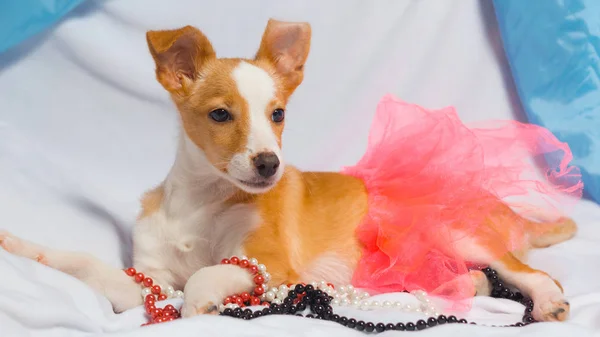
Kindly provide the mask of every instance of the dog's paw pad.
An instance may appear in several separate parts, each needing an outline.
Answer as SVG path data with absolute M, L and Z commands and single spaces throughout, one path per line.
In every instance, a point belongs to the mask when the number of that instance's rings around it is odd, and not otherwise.
M 568 319 L 570 311 L 570 306 L 569 302 L 563 299 L 558 299 L 540 303 L 538 307 L 537 303 L 534 309 L 534 318 L 539 321 L 551 322 L 556 321 L 564 321 Z

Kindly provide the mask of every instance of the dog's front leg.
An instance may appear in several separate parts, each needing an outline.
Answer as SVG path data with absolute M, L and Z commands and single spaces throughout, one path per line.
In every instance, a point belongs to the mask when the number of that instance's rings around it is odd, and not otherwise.
M 187 282 L 184 289 L 184 303 L 181 311 L 182 317 L 189 317 L 201 314 L 217 314 L 219 306 L 227 296 L 244 292 L 251 292 L 254 286 L 253 279 L 250 273 L 246 270 L 234 265 L 215 265 L 200 269 L 191 276 Z

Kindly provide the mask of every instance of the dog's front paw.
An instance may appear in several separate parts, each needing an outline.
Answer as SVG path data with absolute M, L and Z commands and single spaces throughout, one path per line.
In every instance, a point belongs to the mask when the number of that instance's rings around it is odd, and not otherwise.
M 252 277 L 248 271 L 237 266 L 227 265 L 216 265 L 210 267 L 202 268 L 190 277 L 184 288 L 185 297 L 181 312 L 182 317 L 189 317 L 204 314 L 217 314 L 219 311 L 219 306 L 227 296 L 244 292 L 250 292 L 253 288 L 253 282 Z
M 534 302 L 534 308 L 532 314 L 534 319 L 538 321 L 548 322 L 557 321 L 564 321 L 569 318 L 570 309 L 570 305 L 568 301 L 560 294 L 555 295 L 543 296 L 538 297 Z
M 47 260 L 45 255 L 41 246 L 32 243 L 21 239 L 15 236 L 9 232 L 4 230 L 0 230 L 0 245 L 3 249 L 12 254 L 34 260 L 40 263 L 48 265 Z

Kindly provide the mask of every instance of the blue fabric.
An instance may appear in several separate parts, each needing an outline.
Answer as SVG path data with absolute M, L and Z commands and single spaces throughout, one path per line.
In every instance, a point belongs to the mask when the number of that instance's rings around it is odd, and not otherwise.
M 581 168 L 586 195 L 600 203 L 600 16 L 600 0 L 494 0 L 496 14 L 506 53 L 523 107 L 530 122 L 546 127 L 562 141 L 567 142 L 571 148 L 574 156 L 573 164 Z
M 74 8 L 86 0 L 0 0 L 0 53 L 16 45 L 30 37 L 50 27 Z

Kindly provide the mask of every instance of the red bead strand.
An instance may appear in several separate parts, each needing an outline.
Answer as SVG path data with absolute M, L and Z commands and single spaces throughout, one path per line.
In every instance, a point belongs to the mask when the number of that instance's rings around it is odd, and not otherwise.
M 147 276 L 133 268 L 128 268 L 123 270 L 128 276 L 133 277 L 136 283 L 140 283 L 145 287 L 150 288 L 151 293 L 145 296 L 144 301 L 144 305 L 145 311 L 150 318 L 149 322 L 143 324 L 141 326 L 172 321 L 181 317 L 181 313 L 173 305 L 169 304 L 162 308 L 156 306 L 157 301 L 166 300 L 168 297 L 160 286 L 156 284 L 152 278 Z M 255 286 L 253 293 L 243 293 L 229 296 L 225 298 L 223 305 L 231 304 L 235 304 L 240 307 L 262 305 L 269 306 L 268 302 L 261 302 L 260 296 L 265 293 L 265 277 L 259 273 L 259 268 L 255 265 L 251 264 L 249 260 L 239 258 L 235 256 L 230 258 L 221 260 L 221 264 L 231 264 L 247 270 L 252 275 Z

